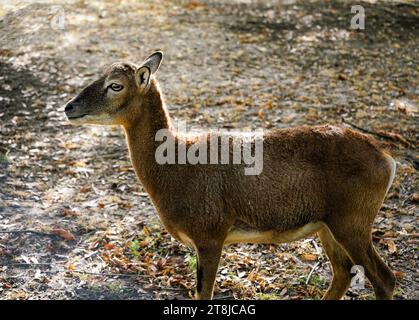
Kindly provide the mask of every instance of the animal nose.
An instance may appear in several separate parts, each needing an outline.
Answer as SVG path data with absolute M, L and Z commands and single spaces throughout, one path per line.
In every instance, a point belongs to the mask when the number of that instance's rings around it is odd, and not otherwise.
M 72 103 L 68 103 L 65 108 L 65 112 L 68 112 L 73 111 L 74 107 Z

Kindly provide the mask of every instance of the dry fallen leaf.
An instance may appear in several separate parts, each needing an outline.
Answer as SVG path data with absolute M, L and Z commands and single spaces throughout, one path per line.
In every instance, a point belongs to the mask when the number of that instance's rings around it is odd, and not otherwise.
M 66 209 L 63 211 L 63 215 L 66 217 L 74 217 L 78 216 L 78 213 L 72 210 Z
M 113 243 L 108 243 L 104 245 L 104 247 L 107 251 L 108 250 L 115 248 L 115 244 Z
M 397 251 L 398 251 L 396 246 L 393 240 L 383 239 L 382 239 L 378 242 L 384 244 L 387 246 L 387 247 L 390 253 L 397 253 Z
M 150 235 L 150 231 L 145 225 L 143 228 L 143 232 L 146 236 Z
M 312 254 L 305 253 L 304 252 L 301 256 L 303 260 L 309 261 L 313 261 L 317 260 L 317 256 Z
M 395 253 L 397 252 L 397 248 L 394 242 L 395 241 L 389 240 L 387 242 L 387 246 L 389 250 L 390 253 Z
M 62 237 L 64 240 L 69 241 L 75 240 L 75 238 L 70 232 L 63 229 L 54 229 L 49 233 Z
M 91 191 L 91 188 L 89 187 L 84 187 L 84 186 L 80 188 L 79 192 L 82 193 L 86 193 Z

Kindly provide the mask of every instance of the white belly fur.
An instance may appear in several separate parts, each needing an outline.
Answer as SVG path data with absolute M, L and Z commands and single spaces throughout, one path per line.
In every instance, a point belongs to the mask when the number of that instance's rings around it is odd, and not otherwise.
M 322 222 L 318 222 L 314 223 L 309 223 L 299 228 L 283 232 L 279 232 L 274 230 L 265 231 L 232 229 L 228 234 L 224 244 L 241 243 L 282 243 L 291 242 L 303 238 L 312 234 L 320 230 L 324 225 Z

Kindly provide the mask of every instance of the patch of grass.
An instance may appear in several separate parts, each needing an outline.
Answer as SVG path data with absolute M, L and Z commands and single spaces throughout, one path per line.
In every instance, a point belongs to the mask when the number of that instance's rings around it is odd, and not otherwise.
M 197 267 L 197 261 L 196 256 L 189 253 L 187 253 L 185 257 L 185 260 L 188 265 L 188 270 L 189 268 L 190 272 L 195 272 L 195 271 Z
M 139 251 L 140 249 L 139 241 L 137 240 L 133 240 L 129 245 L 129 249 L 135 260 L 138 260 L 140 255 Z
M 309 284 L 313 285 L 318 288 L 323 288 L 325 284 L 325 282 L 323 278 L 315 274 L 313 274 L 310 279 Z
M 259 293 L 257 294 L 257 298 L 263 300 L 279 300 L 279 295 L 273 292 L 269 293 Z

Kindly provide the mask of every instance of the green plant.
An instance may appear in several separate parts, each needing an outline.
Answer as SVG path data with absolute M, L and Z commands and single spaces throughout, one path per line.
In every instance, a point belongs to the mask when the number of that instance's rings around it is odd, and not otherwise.
M 185 257 L 185 261 L 187 262 L 190 272 L 194 272 L 196 269 L 197 265 L 197 261 L 195 256 L 189 253 L 187 253 Z
M 140 247 L 139 242 L 138 240 L 133 240 L 129 245 L 129 249 L 131 253 L 134 257 L 137 261 L 138 260 L 140 255 L 139 251 Z
M 325 284 L 325 282 L 323 278 L 315 274 L 313 274 L 310 279 L 309 282 L 309 284 L 313 285 L 317 288 L 323 288 Z
M 271 293 L 258 293 L 257 295 L 258 299 L 265 300 L 279 300 L 279 298 L 278 294 L 277 294 L 273 292 Z

